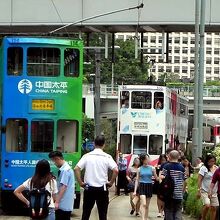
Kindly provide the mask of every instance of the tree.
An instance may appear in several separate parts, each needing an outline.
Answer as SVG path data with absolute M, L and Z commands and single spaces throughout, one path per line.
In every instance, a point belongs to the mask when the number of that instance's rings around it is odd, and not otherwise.
M 95 128 L 94 124 L 94 120 L 89 118 L 84 114 L 83 115 L 82 131 L 82 142 L 83 144 L 86 140 L 86 139 L 90 141 L 93 141 L 94 139 L 94 128 Z
M 148 76 L 148 72 L 149 66 L 148 62 L 145 60 L 142 65 L 139 59 L 134 59 L 135 53 L 135 46 L 134 39 L 130 39 L 125 41 L 121 40 L 116 40 L 114 44 L 120 47 L 120 49 L 115 49 L 114 75 L 114 80 L 116 84 L 146 84 Z M 109 59 L 104 59 L 104 50 L 100 52 L 102 52 L 101 69 L 101 83 L 107 84 L 111 84 L 112 71 L 111 50 L 109 50 Z M 85 55 L 84 59 L 90 62 L 92 64 L 84 66 L 84 74 L 88 80 L 89 84 L 93 82 L 94 78 L 90 76 L 91 72 L 93 75 L 95 72 L 95 60 L 94 51 L 87 52 L 89 51 L 85 51 Z M 90 46 L 104 46 L 104 35 L 92 34 L 90 42 Z M 109 34 L 109 42 L 111 42 L 111 37 Z M 85 40 L 85 35 L 84 38 Z
M 158 81 L 162 81 L 167 83 L 180 82 L 180 78 L 178 74 L 172 73 L 162 73 L 164 74 L 160 74 L 159 78 L 158 76 Z
M 108 153 L 114 158 L 116 154 L 116 150 L 117 136 L 117 120 L 102 119 L 101 122 L 101 130 L 105 137 L 105 146 L 104 150 L 107 154 Z

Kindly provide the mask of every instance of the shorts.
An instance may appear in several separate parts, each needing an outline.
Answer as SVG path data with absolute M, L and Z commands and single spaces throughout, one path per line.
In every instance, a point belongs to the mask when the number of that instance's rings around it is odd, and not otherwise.
M 202 190 L 201 193 L 201 197 L 203 205 L 209 205 L 215 207 L 219 206 L 218 197 L 217 198 L 217 193 L 214 193 L 211 198 L 211 200 L 208 196 L 208 193 L 207 192 Z
M 139 195 L 144 195 L 148 198 L 151 198 L 152 196 L 153 191 L 153 187 L 152 183 L 140 183 L 139 186 Z

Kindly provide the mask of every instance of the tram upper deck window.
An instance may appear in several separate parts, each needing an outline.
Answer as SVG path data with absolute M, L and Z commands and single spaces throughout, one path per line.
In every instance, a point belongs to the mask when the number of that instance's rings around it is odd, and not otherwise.
M 147 153 L 147 136 L 134 136 L 133 149 L 133 153 L 138 155 L 143 153 Z
M 54 122 L 52 121 L 32 121 L 31 126 L 31 151 L 34 152 L 49 152 L 53 150 L 54 131 Z
M 9 47 L 7 51 L 7 74 L 15 76 L 22 75 L 23 69 L 23 49 L 20 47 Z
M 67 120 L 59 120 L 57 126 L 57 150 L 58 150 L 65 153 L 77 152 L 77 147 L 78 129 L 78 123 L 77 121 Z
M 131 108 L 136 109 L 151 109 L 152 103 L 152 93 L 150 92 L 138 91 L 134 91 L 132 92 L 131 103 Z
M 6 150 L 9 152 L 25 152 L 27 151 L 28 135 L 28 121 L 25 119 L 8 119 L 6 123 Z
M 80 59 L 79 55 L 79 51 L 78 49 L 66 48 L 64 52 L 64 75 L 68 77 L 78 77 L 79 75 L 79 63 Z
M 121 100 L 120 105 L 121 103 L 121 108 L 129 108 L 129 92 L 127 91 L 122 91 L 121 94 Z
M 154 108 L 157 109 L 163 109 L 164 107 L 164 93 L 162 92 L 155 92 L 154 95 Z
M 29 76 L 43 76 L 52 77 L 59 76 L 60 74 L 60 50 L 57 48 L 44 48 L 35 47 L 31 48 L 28 48 L 27 53 L 27 71 Z
M 152 155 L 158 155 L 162 154 L 163 142 L 163 136 L 161 135 L 150 135 L 149 138 L 149 154 Z

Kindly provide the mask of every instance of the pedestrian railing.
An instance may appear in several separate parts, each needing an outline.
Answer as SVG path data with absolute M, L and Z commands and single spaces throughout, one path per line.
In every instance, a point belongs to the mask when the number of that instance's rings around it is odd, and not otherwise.
M 188 97 L 194 97 L 194 86 L 188 85 L 190 86 L 169 86 L 169 88 L 171 88 L 177 91 L 178 94 Z M 100 87 L 100 95 L 103 96 L 117 96 L 118 94 L 118 86 L 116 86 L 112 87 L 111 85 L 103 84 L 101 84 Z M 203 92 L 203 96 L 206 97 L 220 97 L 220 86 L 204 86 Z M 93 84 L 84 84 L 83 87 L 83 95 L 95 94 L 94 93 L 95 88 Z

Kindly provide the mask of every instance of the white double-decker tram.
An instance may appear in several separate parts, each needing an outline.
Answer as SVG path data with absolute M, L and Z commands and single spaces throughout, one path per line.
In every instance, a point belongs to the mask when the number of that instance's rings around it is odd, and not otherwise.
M 117 147 L 117 149 L 128 156 L 135 156 L 145 153 L 149 154 L 153 165 L 155 164 L 160 154 L 165 153 L 167 147 L 171 147 L 175 149 L 181 148 L 185 148 L 188 131 L 188 99 L 180 95 L 175 91 L 166 87 L 150 85 L 125 85 L 119 86 L 118 115 Z

